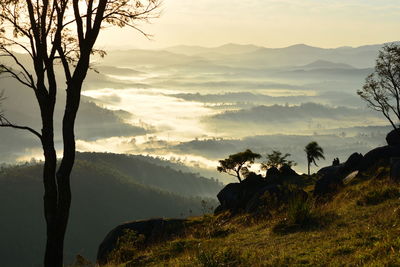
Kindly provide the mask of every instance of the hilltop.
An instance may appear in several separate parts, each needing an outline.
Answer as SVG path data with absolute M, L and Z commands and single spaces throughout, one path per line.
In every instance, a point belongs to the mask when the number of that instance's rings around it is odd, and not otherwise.
M 269 216 L 254 216 L 254 214 L 244 214 L 233 216 L 227 213 L 189 218 L 185 225 L 184 233 L 168 241 L 145 247 L 135 246 L 137 239 L 122 239 L 128 242 L 120 242 L 120 250 L 115 251 L 113 255 L 116 262 L 125 262 L 121 266 L 304 266 L 337 266 L 350 265 L 399 266 L 400 240 L 399 236 L 400 230 L 400 185 L 389 179 L 389 168 L 377 165 L 373 169 L 346 182 L 346 186 L 326 202 L 314 200 L 310 202 L 294 201 L 283 207 L 271 210 Z M 314 188 L 307 186 L 305 191 L 312 191 Z

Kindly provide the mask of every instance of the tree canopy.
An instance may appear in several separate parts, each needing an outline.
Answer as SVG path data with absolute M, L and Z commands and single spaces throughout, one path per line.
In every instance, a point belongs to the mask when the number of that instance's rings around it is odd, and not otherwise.
M 223 172 L 235 177 L 240 181 L 238 182 L 242 182 L 241 174 L 246 173 L 247 173 L 252 164 L 254 163 L 255 159 L 261 158 L 261 155 L 257 153 L 252 152 L 250 149 L 245 150 L 245 151 L 230 155 L 227 159 L 221 160 L 219 162 L 220 166 L 216 167 L 219 172 Z
M 289 166 L 290 167 L 297 165 L 296 164 L 294 161 L 286 159 L 292 155 L 288 153 L 287 153 L 283 155 L 282 152 L 275 150 L 273 150 L 271 154 L 267 154 L 266 159 L 268 160 L 267 161 L 262 163 L 261 165 L 262 169 L 267 169 L 272 167 L 279 168 L 285 165 Z
M 324 152 L 317 142 L 313 141 L 306 145 L 305 149 L 303 150 L 306 152 L 308 167 L 308 175 L 310 175 L 310 167 L 312 163 L 316 166 L 318 166 L 316 162 L 317 160 L 321 159 L 325 159 L 324 155 L 323 154 Z
M 400 45 L 396 44 L 387 44 L 383 48 L 379 53 L 376 63 L 374 72 L 368 76 L 362 89 L 357 91 L 357 93 L 367 104 L 372 109 L 381 112 L 394 128 L 400 134 L 398 123 L 400 119 Z
M 105 52 L 95 48 L 95 44 L 101 30 L 106 26 L 131 27 L 138 30 L 144 34 L 138 27 L 138 22 L 145 21 L 158 16 L 157 8 L 160 4 L 159 0 L 28 0 L 2 0 L 0 4 L 0 57 L 11 60 L 12 64 L 0 64 L 1 72 L 10 76 L 33 91 L 40 110 L 42 127 L 40 131 L 8 120 L 4 114 L 0 114 L 0 127 L 9 127 L 28 131 L 38 137 L 41 142 L 44 154 L 43 178 L 44 190 L 44 210 L 47 238 L 44 265 L 50 267 L 63 266 L 63 250 L 64 238 L 67 227 L 71 202 L 71 194 L 70 177 L 75 158 L 76 149 L 74 128 L 81 97 L 82 86 L 90 66 L 90 59 L 92 54 L 97 53 L 104 57 Z M 57 163 L 57 155 L 54 142 L 54 113 L 58 93 L 62 89 L 66 91 L 66 100 L 62 123 L 63 156 L 59 165 Z M 56 65 L 61 65 L 64 81 L 60 81 Z M 28 56 L 29 62 L 24 59 L 16 51 L 22 51 Z

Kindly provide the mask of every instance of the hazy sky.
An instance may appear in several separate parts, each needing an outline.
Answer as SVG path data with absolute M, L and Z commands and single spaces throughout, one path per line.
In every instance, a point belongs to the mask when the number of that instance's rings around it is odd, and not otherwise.
M 99 43 L 101 47 L 128 47 L 153 48 L 171 46 L 180 44 L 208 46 L 216 46 L 231 42 L 243 44 L 251 43 L 269 47 L 281 47 L 299 43 L 303 43 L 315 46 L 328 47 L 336 47 L 346 45 L 354 46 L 399 40 L 400 14 L 399 0 L 193 0 L 163 0 L 162 13 L 161 18 L 154 20 L 151 25 L 146 25 L 142 27 L 147 32 L 154 35 L 151 42 L 132 30 L 113 28 L 104 32 Z

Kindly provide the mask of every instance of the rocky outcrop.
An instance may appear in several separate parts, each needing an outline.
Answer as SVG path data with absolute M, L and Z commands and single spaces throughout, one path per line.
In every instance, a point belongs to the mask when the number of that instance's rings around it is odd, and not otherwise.
M 359 153 L 353 153 L 347 160 L 347 161 L 343 163 L 338 165 L 325 167 L 319 170 L 318 174 L 322 177 L 316 182 L 314 190 L 314 195 L 318 197 L 324 196 L 335 192 L 340 189 L 343 185 L 343 179 L 347 177 L 351 173 L 358 170 L 364 161 L 364 157 Z
M 317 172 L 321 177 L 316 183 L 314 191 L 314 195 L 319 196 L 323 196 L 336 191 L 343 186 L 343 179 L 347 177 L 351 173 L 355 171 L 365 171 L 378 163 L 382 163 L 389 164 L 391 159 L 394 158 L 400 157 L 400 135 L 394 130 L 387 134 L 386 139 L 388 145 L 386 146 L 378 147 L 370 151 L 363 156 L 361 154 L 357 153 L 352 154 L 345 163 L 333 166 L 324 167 Z M 395 170 L 400 167 L 392 166 L 392 177 L 397 176 L 398 171 Z
M 279 170 L 281 178 L 282 177 L 286 177 L 301 176 L 295 172 L 289 165 L 283 165 Z
M 303 197 L 308 195 L 303 190 L 297 189 L 293 189 L 289 190 L 287 187 L 277 183 L 273 183 L 271 178 L 264 179 L 261 175 L 252 174 L 241 183 L 231 183 L 221 190 L 217 196 L 220 204 L 215 211 L 216 214 L 226 211 L 230 211 L 232 214 L 243 213 L 251 213 L 268 212 L 268 210 L 271 206 L 271 200 L 275 201 L 279 205 L 284 204 L 290 199 L 299 195 Z M 284 179 L 284 176 L 279 178 Z
M 400 145 L 395 145 L 397 146 L 385 146 L 376 148 L 372 150 L 365 154 L 364 159 L 361 164 L 359 168 L 360 171 L 364 171 L 366 170 L 375 164 L 379 162 L 385 161 L 385 162 L 389 163 L 391 157 L 400 157 Z
M 122 224 L 118 226 L 109 232 L 104 239 L 98 248 L 97 259 L 98 264 L 103 265 L 107 263 L 107 259 L 109 254 L 116 248 L 117 244 L 119 238 L 125 234 L 126 230 L 131 230 L 138 234 L 144 236 L 144 245 L 147 245 L 167 240 L 179 235 L 184 230 L 184 226 L 187 220 L 183 219 L 150 219 L 152 220 L 139 221 L 135 221 Z
M 400 160 L 397 160 L 392 163 L 391 168 L 390 174 L 391 178 L 392 179 L 396 181 L 400 181 Z
M 280 176 L 280 171 L 275 167 L 271 167 L 270 169 L 269 167 L 266 173 L 266 178 L 269 179 L 274 179 Z
M 386 139 L 388 145 L 391 146 L 396 146 L 400 145 L 400 130 L 393 130 L 387 134 Z
M 361 164 L 363 163 L 364 159 L 363 155 L 359 153 L 353 153 L 347 160 L 343 165 L 340 171 L 345 177 L 349 174 L 357 170 L 359 170 Z
M 343 182 L 344 176 L 343 178 L 335 173 L 328 173 L 324 175 L 316 182 L 313 194 L 318 197 L 323 197 L 335 192 L 336 192 L 341 188 L 343 187 Z

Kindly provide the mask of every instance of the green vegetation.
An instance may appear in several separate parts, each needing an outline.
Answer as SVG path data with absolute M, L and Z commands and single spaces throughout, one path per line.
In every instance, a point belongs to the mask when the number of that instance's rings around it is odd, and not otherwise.
M 134 256 L 119 266 L 345 266 L 400 266 L 400 222 L 399 195 L 400 185 L 390 180 L 388 176 L 375 179 L 373 173 L 366 177 L 359 176 L 354 179 L 329 202 L 322 204 L 309 200 L 298 198 L 292 200 L 284 207 L 277 210 L 268 218 L 258 218 L 248 214 L 232 217 L 227 213 L 216 216 L 191 217 L 192 225 L 187 227 L 185 236 L 163 243 L 154 245 L 138 250 Z M 211 234 L 224 231 L 222 235 Z
M 304 150 L 306 152 L 308 169 L 308 175 L 310 175 L 310 167 L 312 163 L 316 166 L 319 166 L 316 164 L 316 160 L 323 159 L 325 159 L 324 154 L 323 156 L 324 152 L 323 149 L 319 146 L 317 142 L 313 141 L 314 142 L 311 142 L 307 145 L 306 146 Z
M 267 154 L 266 159 L 267 157 L 267 162 L 264 162 L 261 164 L 262 168 L 266 170 L 267 169 L 272 167 L 279 168 L 285 165 L 289 166 L 290 167 L 297 165 L 296 164 L 294 161 L 286 159 L 292 155 L 288 153 L 282 155 L 282 152 L 276 150 L 272 150 L 274 151 L 270 154 Z
M 224 172 L 232 176 L 236 177 L 239 181 L 240 182 L 242 182 L 241 175 L 241 174 L 245 176 L 249 171 L 249 169 L 256 159 L 261 158 L 261 154 L 253 153 L 249 148 L 245 151 L 230 155 L 227 159 L 221 160 L 219 162 L 220 165 L 216 168 L 220 172 Z
M 400 45 L 395 43 L 385 45 L 379 53 L 379 55 L 376 61 L 374 72 L 369 75 L 368 76 L 362 89 L 357 91 L 357 93 L 367 104 L 370 108 L 383 114 L 384 116 L 398 132 L 400 127 L 396 126 L 397 122 L 400 118 L 400 68 L 399 70 L 400 62 Z
M 66 240 L 66 263 L 71 262 L 79 254 L 92 261 L 96 258 L 97 247 L 108 231 L 120 224 L 127 221 L 159 217 L 183 217 L 203 214 L 202 199 L 194 196 L 206 195 L 206 191 L 210 190 L 209 194 L 215 194 L 220 188 L 220 184 L 193 174 L 179 172 L 167 167 L 160 166 L 147 162 L 143 159 L 121 155 L 101 153 L 79 153 L 77 157 L 77 161 L 72 174 L 72 184 L 74 200 L 71 207 L 70 223 Z M 29 164 L 25 165 L 1 168 L 0 174 L 0 210 L 2 215 L 0 222 L 0 247 L 2 258 L 1 266 L 40 266 L 44 243 L 45 230 L 42 216 L 43 212 L 42 203 L 43 194 L 40 164 Z M 176 186 L 176 192 L 181 189 L 183 194 L 173 193 L 161 184 L 157 187 L 151 185 L 158 180 L 164 180 L 164 184 L 170 182 L 170 187 Z M 207 206 L 215 206 L 215 199 L 207 199 Z M 193 197 L 182 197 L 190 193 Z M 179 186 L 184 180 L 187 185 Z

